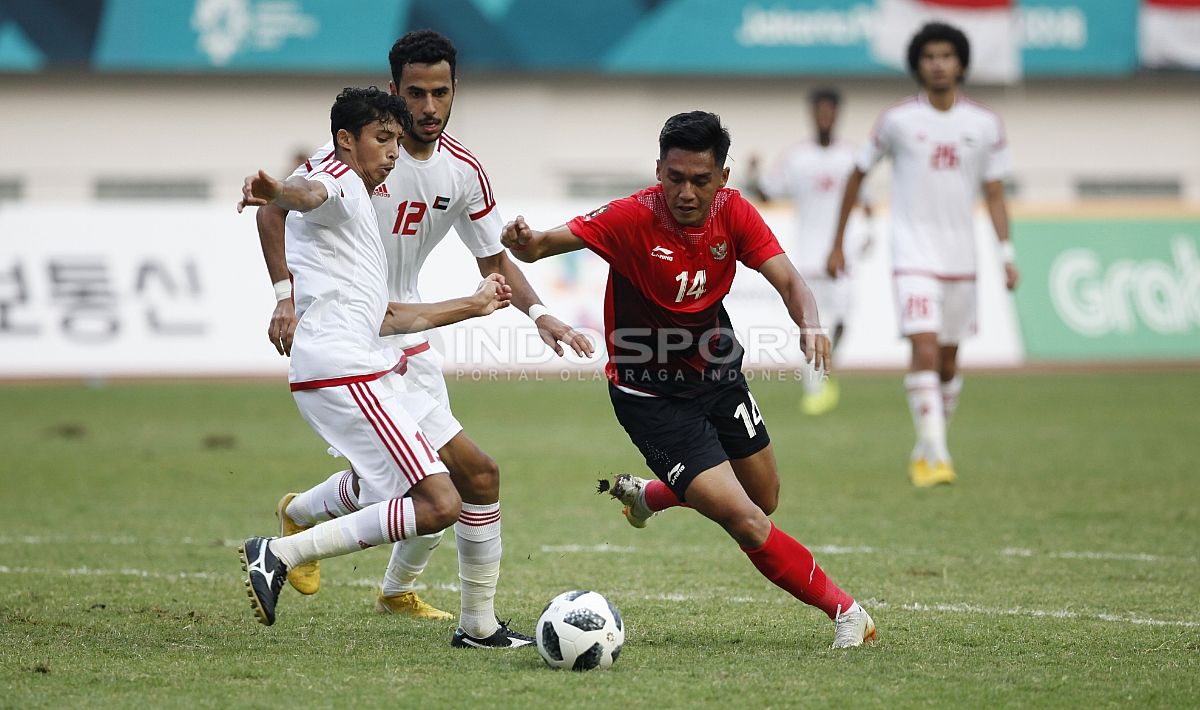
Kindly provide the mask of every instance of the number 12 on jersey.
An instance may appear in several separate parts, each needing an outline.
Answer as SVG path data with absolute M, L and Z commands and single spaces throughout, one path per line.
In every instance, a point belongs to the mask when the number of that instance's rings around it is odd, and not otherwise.
M 706 275 L 705 270 L 701 269 L 696 272 L 692 278 L 690 287 L 688 286 L 689 278 L 689 271 L 682 271 L 674 280 L 681 282 L 679 288 L 675 302 L 678 303 L 682 302 L 685 296 L 692 296 L 698 299 L 706 292 Z
M 397 205 L 397 216 L 392 233 L 401 236 L 414 236 L 417 232 L 417 227 L 427 210 L 427 204 L 415 200 L 411 204 L 406 200 Z

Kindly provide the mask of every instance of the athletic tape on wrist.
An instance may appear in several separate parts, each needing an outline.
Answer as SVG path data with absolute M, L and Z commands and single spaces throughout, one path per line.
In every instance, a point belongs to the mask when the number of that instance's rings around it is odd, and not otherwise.
M 544 315 L 549 315 L 549 310 L 542 304 L 532 304 L 528 310 L 528 316 L 532 321 L 536 322 L 537 319 Z
M 1015 262 L 1015 248 L 1011 239 L 1000 241 L 999 246 L 999 251 L 1004 263 L 1009 264 Z

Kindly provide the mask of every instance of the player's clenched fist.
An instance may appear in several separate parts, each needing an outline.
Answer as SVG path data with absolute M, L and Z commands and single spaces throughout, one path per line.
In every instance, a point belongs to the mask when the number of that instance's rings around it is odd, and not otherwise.
M 519 250 L 526 248 L 534 236 L 533 230 L 528 226 L 523 217 L 519 215 L 513 220 L 507 223 L 504 228 L 501 235 L 501 241 L 503 246 L 510 249 Z
M 512 290 L 501 274 L 494 273 L 487 276 L 479 285 L 473 297 L 479 309 L 478 315 L 485 316 L 499 309 L 509 306 L 511 302 Z

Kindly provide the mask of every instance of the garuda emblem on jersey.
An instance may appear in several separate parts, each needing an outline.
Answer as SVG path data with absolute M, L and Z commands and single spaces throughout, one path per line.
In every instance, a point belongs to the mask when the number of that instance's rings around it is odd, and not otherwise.
M 727 242 L 724 241 L 719 244 L 710 246 L 709 250 L 712 257 L 715 261 L 721 261 L 726 257 L 728 249 L 727 248 Z

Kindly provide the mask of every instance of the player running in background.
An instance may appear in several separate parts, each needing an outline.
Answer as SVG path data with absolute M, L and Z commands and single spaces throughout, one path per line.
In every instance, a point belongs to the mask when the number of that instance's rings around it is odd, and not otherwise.
M 928 23 L 913 37 L 908 49 L 908 65 L 922 90 L 915 96 L 891 107 L 881 115 L 846 184 L 835 241 L 827 262 L 830 275 L 845 270 L 844 238 L 846 225 L 865 174 L 885 156 L 893 160 L 891 237 L 894 283 L 901 334 L 911 341 L 911 366 L 904 380 L 917 439 L 909 460 L 912 485 L 924 488 L 957 480 L 946 442 L 947 425 L 956 408 L 963 383 L 956 366 L 959 342 L 976 331 L 976 270 L 974 210 L 982 189 L 988 214 L 1000 243 L 1007 289 L 1014 289 L 1018 281 L 1003 182 L 1010 172 L 1011 163 L 1002 124 L 997 114 L 967 98 L 959 88 L 969 65 L 969 41 L 961 31 L 944 23 Z
M 439 531 L 460 519 L 460 497 L 426 437 L 405 408 L 401 398 L 403 363 L 380 334 L 409 332 L 487 314 L 508 304 L 511 294 L 500 275 L 490 275 L 472 297 L 435 304 L 388 303 L 386 276 L 387 263 L 370 195 L 394 167 L 402 127 L 411 125 L 411 117 L 400 99 L 373 88 L 343 90 L 331 110 L 334 156 L 302 176 L 293 176 L 281 183 L 262 171 L 246 178 L 239 208 L 272 204 L 292 212 L 287 221 L 287 257 L 293 278 L 296 308 L 299 314 L 289 372 L 291 390 L 303 418 L 330 445 L 351 461 L 354 474 L 333 500 L 325 501 L 341 514 L 292 536 L 273 538 L 249 537 L 238 551 L 247 572 L 246 587 L 259 622 L 274 624 L 278 597 L 288 570 L 308 562 Z M 300 497 L 320 498 L 325 490 L 321 484 Z
M 834 133 L 841 96 L 834 88 L 814 90 L 809 96 L 815 137 L 789 149 L 766 176 L 759 176 L 757 158 L 750 159 L 749 185 L 763 202 L 788 197 L 794 206 L 796 227 L 794 240 L 788 252 L 798 270 L 812 291 L 822 318 L 831 335 L 832 344 L 836 352 L 850 306 L 851 284 L 848 274 L 839 273 L 832 276 L 827 273 L 826 264 L 837 227 L 838 213 L 846 180 L 854 166 L 854 149 L 850 144 L 835 140 Z M 839 397 L 838 383 L 833 378 L 805 377 L 801 410 L 808 415 L 824 414 L 836 407 Z M 869 202 L 864 195 L 861 201 L 865 217 L 869 220 L 872 214 Z M 868 235 L 860 248 L 869 248 L 870 240 Z
M 609 392 L 616 416 L 659 480 L 649 481 L 624 474 L 600 484 L 625 504 L 625 517 L 638 528 L 656 511 L 686 504 L 721 526 L 739 545 L 762 575 L 803 601 L 817 607 L 835 621 L 835 647 L 858 646 L 875 637 L 875 626 L 867 612 L 828 578 L 807 548 L 777 528 L 767 516 L 777 507 L 780 479 L 766 427 L 740 368 L 743 354 L 723 305 L 739 262 L 760 272 L 778 292 L 801 333 L 802 348 L 814 367 L 823 369 L 831 352 L 828 338 L 822 334 L 812 294 L 755 208 L 735 190 L 727 189 L 729 134 L 715 114 L 697 111 L 670 117 L 659 136 L 658 184 L 544 232 L 531 229 L 520 216 L 505 226 L 503 241 L 519 259 L 527 262 L 584 248 L 590 249 L 611 264 L 605 308 Z
M 457 140 L 445 132 L 456 92 L 456 49 L 446 37 L 427 29 L 403 35 L 390 49 L 391 92 L 403 98 L 414 118 L 413 130 L 404 132 L 395 170 L 374 191 L 372 200 L 387 256 L 389 297 L 396 302 L 419 302 L 418 277 L 424 261 L 452 228 L 475 257 L 479 273 L 501 273 L 513 290 L 512 302 L 532 318 L 543 340 L 561 356 L 563 342 L 580 355 L 592 355 L 591 341 L 548 313 L 516 264 L 509 259 L 498 238 L 503 225 L 487 175 L 479 161 Z M 459 557 L 460 597 L 459 627 L 450 641 L 455 647 L 519 647 L 533 640 L 499 624 L 493 607 L 502 550 L 500 533 L 499 472 L 498 464 L 469 438 L 451 411 L 439 353 L 430 347 L 426 334 L 417 333 L 388 340 L 408 357 L 407 386 L 424 397 L 409 407 L 446 466 L 463 500 L 463 516 L 454 527 Z M 453 618 L 417 597 L 414 585 L 441 539 L 441 532 L 395 545 L 376 602 L 376 611 L 436 619 Z M 286 282 L 289 267 L 282 255 L 282 209 L 260 210 L 259 229 L 271 279 Z M 324 509 L 288 493 L 277 507 L 283 534 L 301 530 L 328 516 Z M 295 320 L 284 282 L 268 335 L 282 354 L 287 352 Z M 319 567 L 313 564 L 289 573 L 289 581 L 301 593 L 313 594 L 319 589 Z M 331 491 L 340 489 L 350 470 L 333 474 L 327 483 Z M 330 145 L 318 150 L 308 163 L 315 166 L 329 155 Z

